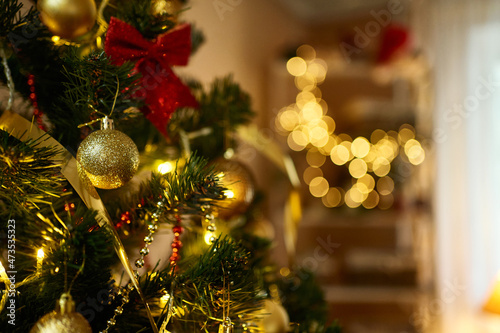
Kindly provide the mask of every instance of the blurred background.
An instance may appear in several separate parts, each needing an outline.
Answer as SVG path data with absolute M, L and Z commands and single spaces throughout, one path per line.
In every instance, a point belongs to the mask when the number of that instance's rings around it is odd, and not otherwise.
M 181 69 L 183 75 L 191 75 L 206 83 L 230 73 L 252 97 L 254 109 L 258 112 L 254 137 L 258 145 L 249 145 L 239 152 L 240 156 L 254 171 L 258 187 L 270 193 L 267 205 L 267 218 L 274 228 L 276 261 L 285 266 L 290 262 L 316 272 L 329 303 L 330 319 L 338 318 L 346 333 L 475 332 L 499 332 L 500 324 L 493 292 L 500 265 L 500 220 L 498 210 L 500 177 L 496 167 L 500 159 L 500 47 L 497 38 L 500 27 L 500 3 L 492 0 L 307 0 L 191 0 L 192 7 L 182 18 L 193 23 L 205 33 L 207 42 L 193 57 L 188 67 Z M 277 143 L 294 161 L 303 207 L 303 216 L 298 227 L 296 251 L 290 256 L 289 237 L 283 227 L 283 206 L 295 180 L 293 172 L 285 174 L 276 165 L 281 156 L 271 159 L 257 148 Z M 269 234 L 269 225 L 262 225 L 262 232 Z

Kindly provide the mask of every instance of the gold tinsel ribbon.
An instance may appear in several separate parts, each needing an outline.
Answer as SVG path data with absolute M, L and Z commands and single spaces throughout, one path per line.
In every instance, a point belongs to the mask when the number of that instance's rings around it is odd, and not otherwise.
M 154 332 L 158 333 L 158 329 L 154 320 L 147 302 L 135 276 L 124 247 L 111 221 L 111 219 L 98 194 L 88 178 L 83 174 L 80 176 L 77 171 L 77 160 L 57 141 L 46 133 L 35 126 L 30 122 L 17 114 L 7 110 L 5 110 L 0 118 L 0 128 L 18 139 L 24 139 L 25 134 L 30 139 L 40 139 L 40 146 L 55 146 L 62 152 L 53 159 L 61 161 L 61 172 L 73 187 L 87 207 L 98 211 L 97 218 L 99 226 L 106 229 L 111 234 L 114 247 L 117 254 L 122 264 L 138 293 L 145 307 L 150 322 Z
M 284 208 L 284 238 L 285 246 L 287 251 L 289 266 L 293 266 L 295 259 L 296 249 L 297 233 L 298 225 L 302 218 L 302 212 L 300 194 L 300 189 L 301 183 L 293 161 L 289 155 L 285 154 L 279 145 L 275 142 L 263 135 L 256 126 L 245 126 L 238 129 L 237 134 L 243 141 L 257 149 L 260 153 L 266 157 L 279 169 L 287 176 L 292 188 L 289 193 L 287 202 Z

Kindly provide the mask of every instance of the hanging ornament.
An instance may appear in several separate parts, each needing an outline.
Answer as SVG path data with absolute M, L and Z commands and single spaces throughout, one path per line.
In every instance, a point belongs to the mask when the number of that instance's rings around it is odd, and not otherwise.
M 224 219 L 228 219 L 234 216 L 244 213 L 248 208 L 254 197 L 254 193 L 255 191 L 253 178 L 249 170 L 244 165 L 237 161 L 220 158 L 213 162 L 215 172 L 218 173 L 220 184 L 227 189 L 224 192 L 226 199 L 217 204 L 218 212 L 218 216 Z
M 78 171 L 86 174 L 95 187 L 103 189 L 113 189 L 122 186 L 133 177 L 137 170 L 139 165 L 139 155 L 138 150 L 135 144 L 128 136 L 121 132 L 113 129 L 113 123 L 109 118 L 105 117 L 101 125 L 101 129 L 92 133 L 84 139 L 77 150 Z
M 37 8 L 40 12 L 40 18 L 42 21 L 53 34 L 68 39 L 73 39 L 81 36 L 90 31 L 96 23 L 96 5 L 94 0 L 38 0 Z
M 289 317 L 286 311 L 283 306 L 267 298 L 264 302 L 264 308 L 263 312 L 264 316 L 262 320 L 261 327 L 263 332 L 268 333 L 283 333 L 288 332 L 289 326 Z
M 41 318 L 30 331 L 30 333 L 92 333 L 92 329 L 86 319 L 79 313 L 75 311 L 75 305 L 70 294 L 68 293 L 64 293 L 59 300 L 55 310 Z
M 225 318 L 223 322 L 219 327 L 218 333 L 233 333 L 233 330 L 234 326 L 229 318 Z
M 145 105 L 141 110 L 147 118 L 164 136 L 168 137 L 166 128 L 171 116 L 177 108 L 186 107 L 198 107 L 198 103 L 191 93 L 188 87 L 182 83 L 172 70 L 172 66 L 187 66 L 191 48 L 191 29 L 189 25 L 185 24 L 180 25 L 166 33 L 161 35 L 154 41 L 147 40 L 132 26 L 118 19 L 111 17 L 105 43 L 105 51 L 116 65 L 121 65 L 128 61 L 136 61 L 135 69 L 142 74 L 141 83 L 142 89 L 139 89 L 135 97 L 144 98 Z

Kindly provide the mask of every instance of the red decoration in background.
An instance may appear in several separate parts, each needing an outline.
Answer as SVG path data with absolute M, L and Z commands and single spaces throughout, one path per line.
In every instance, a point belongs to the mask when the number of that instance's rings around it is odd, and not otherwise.
M 141 110 L 145 115 L 164 136 L 168 136 L 166 128 L 172 114 L 180 107 L 198 107 L 198 103 L 192 95 L 189 89 L 174 73 L 171 67 L 177 65 L 183 66 L 187 65 L 191 48 L 191 30 L 189 25 L 183 24 L 166 33 L 161 35 L 154 41 L 149 41 L 144 38 L 139 31 L 130 25 L 118 19 L 111 17 L 105 43 L 105 51 L 116 65 L 121 65 L 127 61 L 136 61 L 135 69 L 142 74 L 141 84 L 142 88 L 138 92 L 136 97 L 143 97 L 147 105 Z
M 115 224 L 115 228 L 118 229 L 122 227 L 122 226 L 126 224 L 130 224 L 131 222 L 131 215 L 129 211 L 126 211 L 120 215 L 120 221 Z
M 184 232 L 184 228 L 180 225 L 181 219 L 179 215 L 176 215 L 177 224 L 174 226 L 172 230 L 174 234 L 174 237 L 171 245 L 172 249 L 172 253 L 170 257 L 170 262 L 174 269 L 176 268 L 176 263 L 180 260 L 180 256 L 179 252 L 183 245 L 181 241 L 180 240 L 180 235 Z
M 28 80 L 27 82 L 30 88 L 30 93 L 29 97 L 32 104 L 34 108 L 34 113 L 33 111 L 34 116 L 39 128 L 45 131 L 46 131 L 46 129 L 43 123 L 42 119 L 43 113 L 38 107 L 37 98 L 35 88 L 35 78 L 33 74 L 29 74 L 28 76 Z
M 398 25 L 392 24 L 387 27 L 384 32 L 382 38 L 379 53 L 377 59 L 377 63 L 381 64 L 392 60 L 394 56 L 408 51 L 410 42 L 410 33 L 406 27 Z

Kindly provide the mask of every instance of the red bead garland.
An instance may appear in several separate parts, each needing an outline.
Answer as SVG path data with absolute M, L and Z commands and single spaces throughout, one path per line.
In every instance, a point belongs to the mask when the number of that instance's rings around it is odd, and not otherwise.
M 44 125 L 42 120 L 43 112 L 39 109 L 37 99 L 35 88 L 35 78 L 33 74 L 29 74 L 28 76 L 28 80 L 27 82 L 30 88 L 30 93 L 29 97 L 31 101 L 34 108 L 34 113 L 33 111 L 34 116 L 39 128 L 45 131 L 46 131 L 46 129 Z
M 171 245 L 172 249 L 172 253 L 170 257 L 170 262 L 173 267 L 176 267 L 176 263 L 180 260 L 180 256 L 179 252 L 183 245 L 181 241 L 180 242 L 180 237 L 184 230 L 184 229 L 180 224 L 181 220 L 180 216 L 176 215 L 176 219 L 177 221 L 176 225 L 172 228 L 173 234 L 174 232 L 174 237 Z

